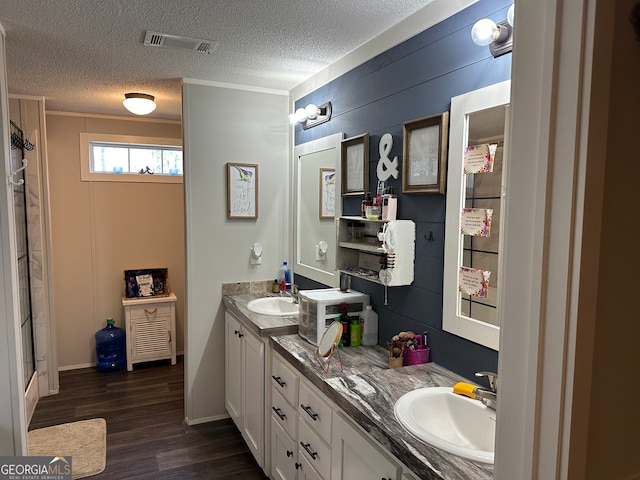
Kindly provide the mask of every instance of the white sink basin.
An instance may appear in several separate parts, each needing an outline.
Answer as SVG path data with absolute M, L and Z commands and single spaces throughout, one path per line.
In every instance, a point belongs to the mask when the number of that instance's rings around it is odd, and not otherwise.
M 286 316 L 298 314 L 298 304 L 294 303 L 292 298 L 286 297 L 263 297 L 265 298 L 260 298 L 250 301 L 247 305 L 248 309 L 253 312 L 266 315 L 281 316 Z
M 460 395 L 454 394 L 451 387 L 432 387 L 413 390 L 400 397 L 395 404 L 394 410 L 396 418 L 405 429 L 424 442 L 458 456 L 478 462 L 492 465 L 494 461 L 495 428 L 496 412 L 478 401 Z

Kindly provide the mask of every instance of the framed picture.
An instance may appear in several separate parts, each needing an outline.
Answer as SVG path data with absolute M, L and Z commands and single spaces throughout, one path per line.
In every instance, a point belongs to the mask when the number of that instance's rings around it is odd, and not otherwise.
M 342 196 L 363 195 L 368 191 L 368 171 L 369 149 L 369 134 L 367 133 L 362 135 L 342 140 L 341 145 L 341 182 L 342 186 L 341 191 Z
M 229 162 L 227 164 L 227 219 L 258 219 L 258 164 L 236 163 Z
M 444 194 L 446 186 L 446 169 L 448 126 L 448 111 L 439 114 L 410 121 L 404 123 L 403 132 L 403 168 L 402 193 L 429 193 Z
M 319 219 L 330 219 L 334 218 L 335 214 L 335 169 L 324 168 L 320 168 L 319 189 L 320 196 L 319 197 Z

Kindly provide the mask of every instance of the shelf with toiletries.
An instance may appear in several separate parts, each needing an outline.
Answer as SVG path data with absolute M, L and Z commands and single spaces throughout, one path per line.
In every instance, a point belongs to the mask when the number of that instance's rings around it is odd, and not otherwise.
M 415 239 L 415 223 L 410 220 L 391 220 L 371 219 L 354 216 L 343 216 L 338 219 L 337 226 L 338 246 L 336 258 L 336 268 L 341 272 L 388 286 L 399 286 L 412 284 L 414 276 Z

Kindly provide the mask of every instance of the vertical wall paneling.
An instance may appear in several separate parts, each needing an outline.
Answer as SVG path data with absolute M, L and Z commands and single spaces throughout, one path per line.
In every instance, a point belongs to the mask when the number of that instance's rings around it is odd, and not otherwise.
M 473 22 L 485 17 L 502 21 L 511 2 L 507 0 L 483 0 L 381 54 L 295 101 L 296 107 L 332 101 L 333 115 L 331 121 L 308 130 L 297 126 L 295 130 L 295 145 L 343 131 L 346 137 L 370 133 L 369 188 L 374 193 L 376 184 L 376 167 L 379 157 L 379 140 L 384 133 L 393 135 L 393 147 L 389 158 L 397 156 L 402 164 L 403 122 L 449 110 L 451 97 L 509 79 L 511 68 L 511 53 L 493 59 L 488 48 L 475 45 L 469 36 Z M 497 353 L 442 330 L 442 295 L 445 207 L 445 195 L 406 195 L 399 193 L 398 218 L 415 220 L 416 224 L 415 280 L 411 286 L 389 288 L 388 306 L 383 306 L 383 287 L 354 277 L 352 288 L 369 294 L 380 319 L 379 334 L 381 343 L 400 330 L 428 331 L 433 360 L 467 377 L 479 370 L 493 370 L 497 368 Z M 359 213 L 361 198 L 343 198 L 343 215 L 355 215 Z M 387 181 L 397 192 L 401 192 L 401 177 Z M 297 276 L 296 280 L 304 288 L 315 285 Z M 433 232 L 433 241 L 426 240 Z

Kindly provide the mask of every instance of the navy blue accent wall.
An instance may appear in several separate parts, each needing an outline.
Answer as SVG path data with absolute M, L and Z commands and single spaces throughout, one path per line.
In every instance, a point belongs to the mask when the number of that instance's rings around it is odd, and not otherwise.
M 379 157 L 379 142 L 382 135 L 389 133 L 394 137 L 390 158 L 397 156 L 402 166 L 402 138 L 404 122 L 449 110 L 452 97 L 509 79 L 511 67 L 511 53 L 493 59 L 488 48 L 475 45 L 470 38 L 470 30 L 475 21 L 487 17 L 497 22 L 504 20 L 512 0 L 481 0 L 470 7 L 361 65 L 296 101 L 296 108 L 312 103 L 321 104 L 331 100 L 333 112 L 331 121 L 306 130 L 296 125 L 295 138 L 296 145 L 344 131 L 346 138 L 366 133 L 370 134 L 369 190 L 375 192 L 377 179 L 376 167 Z M 497 369 L 497 352 L 451 334 L 442 330 L 442 304 L 444 249 L 445 195 L 401 194 L 401 172 L 398 179 L 390 178 L 387 184 L 393 186 L 398 194 L 398 219 L 410 219 L 416 221 L 415 281 L 409 286 L 388 288 L 388 305 L 384 306 L 384 287 L 356 277 L 352 279 L 352 288 L 370 295 L 373 306 L 379 317 L 379 342 L 384 345 L 388 338 L 402 330 L 411 330 L 417 333 L 428 332 L 432 360 L 466 377 L 472 378 L 475 371 Z M 343 215 L 359 215 L 361 198 L 345 197 L 343 201 Z M 296 275 L 296 282 L 303 288 L 318 288 L 320 284 Z M 433 241 L 427 240 L 433 232 Z

